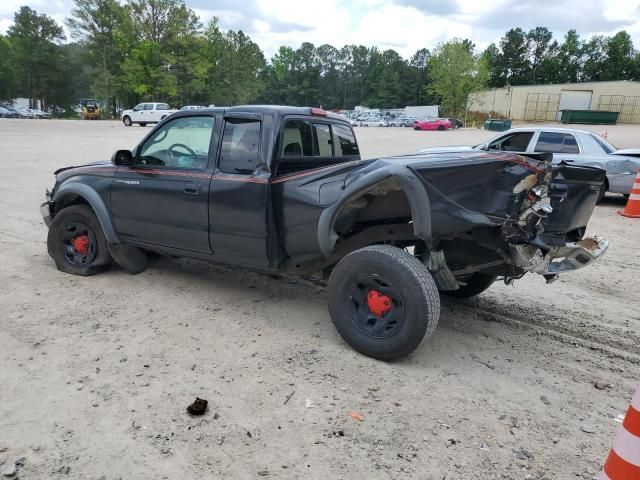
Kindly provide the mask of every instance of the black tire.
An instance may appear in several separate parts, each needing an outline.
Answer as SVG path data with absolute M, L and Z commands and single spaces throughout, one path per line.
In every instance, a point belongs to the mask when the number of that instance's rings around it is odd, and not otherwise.
M 467 285 L 461 285 L 458 290 L 453 290 L 443 291 L 440 293 L 453 297 L 463 299 L 475 296 L 487 290 L 496 280 L 496 275 L 493 275 L 479 272 L 475 272 L 466 279 L 463 280 Z
M 92 209 L 86 205 L 71 205 L 58 212 L 53 220 L 48 233 L 47 242 L 48 253 L 53 259 L 58 269 L 63 272 L 83 276 L 95 275 L 107 269 L 111 262 L 111 257 L 106 239 L 99 223 Z
M 131 118 L 128 116 L 124 116 L 123 119 L 122 119 L 125 126 L 130 127 L 132 124 Z
M 432 335 L 438 323 L 440 312 L 440 301 L 437 288 L 427 268 L 416 257 L 401 249 L 387 245 L 374 245 L 355 251 L 341 259 L 332 271 L 328 284 L 329 312 L 335 327 L 346 342 L 356 350 L 372 358 L 389 361 L 405 357 L 415 350 L 424 338 Z M 372 313 L 370 299 L 372 295 L 388 309 L 378 315 Z
M 445 130 L 445 127 L 442 125 L 440 125 L 436 128 L 441 131 Z
M 139 122 L 139 125 L 142 127 L 144 127 L 148 124 L 145 122 Z

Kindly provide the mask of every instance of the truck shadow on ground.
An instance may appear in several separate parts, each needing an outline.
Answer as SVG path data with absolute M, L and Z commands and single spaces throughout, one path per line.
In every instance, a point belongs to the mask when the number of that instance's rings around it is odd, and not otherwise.
M 239 268 L 215 265 L 193 259 L 175 259 L 162 257 L 155 260 L 144 277 L 154 278 L 161 276 L 164 283 L 169 281 L 169 289 L 178 284 L 189 295 L 201 298 L 227 298 L 227 307 L 241 311 L 254 309 L 255 313 L 246 320 L 253 327 L 269 326 L 288 331 L 293 329 L 313 332 L 320 335 L 320 342 L 332 342 L 347 350 L 351 349 L 338 335 L 333 326 L 327 308 L 326 288 L 323 281 L 280 274 L 260 273 Z M 494 337 L 503 333 L 521 334 L 521 328 L 505 323 L 496 328 L 497 323 L 475 314 L 475 309 L 482 306 L 482 297 L 472 300 L 460 300 L 443 297 L 439 325 L 434 336 L 425 342 L 409 358 L 395 363 L 411 362 L 416 363 L 432 362 L 439 355 L 468 355 L 475 339 L 479 337 Z M 506 313 L 512 306 L 506 299 L 498 308 Z M 261 302 L 269 301 L 269 307 L 262 309 Z M 150 280 L 149 288 L 156 281 Z M 148 288 L 141 283 L 141 288 Z

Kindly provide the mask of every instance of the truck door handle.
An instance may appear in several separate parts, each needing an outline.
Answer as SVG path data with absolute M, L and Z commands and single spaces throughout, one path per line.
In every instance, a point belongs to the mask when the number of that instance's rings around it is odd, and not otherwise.
M 184 193 L 188 194 L 195 195 L 199 194 L 200 190 L 200 186 L 196 184 L 188 184 L 184 189 Z

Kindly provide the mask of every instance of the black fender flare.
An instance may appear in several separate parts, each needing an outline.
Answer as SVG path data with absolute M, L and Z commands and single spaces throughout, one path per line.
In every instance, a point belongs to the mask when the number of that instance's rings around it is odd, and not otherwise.
M 357 179 L 346 187 L 340 200 L 323 211 L 319 217 L 317 234 L 319 247 L 324 257 L 329 257 L 334 251 L 337 236 L 334 230 L 334 223 L 345 204 L 357 197 L 372 186 L 392 177 L 400 186 L 404 192 L 410 206 L 415 236 L 424 240 L 428 247 L 431 247 L 431 203 L 425 187 L 415 171 L 405 165 L 388 165 L 383 168 L 376 169 Z
M 92 188 L 83 183 L 71 182 L 62 185 L 54 194 L 53 198 L 54 202 L 59 202 L 65 196 L 69 194 L 78 195 L 88 202 L 95 213 L 108 243 L 111 244 L 119 244 L 120 240 L 115 230 L 110 216 L 108 210 L 99 194 Z

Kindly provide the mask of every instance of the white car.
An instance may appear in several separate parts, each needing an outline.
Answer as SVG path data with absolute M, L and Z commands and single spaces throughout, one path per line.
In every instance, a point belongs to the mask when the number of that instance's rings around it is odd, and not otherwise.
M 22 109 L 17 109 L 17 113 L 24 118 L 40 119 L 45 118 L 51 118 L 50 114 L 38 109 L 24 108 Z
M 187 110 L 202 109 L 206 108 L 206 107 L 199 105 L 185 105 L 187 106 L 183 106 L 180 110 L 182 111 Z
M 371 118 L 363 120 L 360 124 L 360 125 L 364 127 L 374 126 L 381 127 L 385 127 L 389 126 L 389 123 L 383 118 Z
M 149 123 L 158 123 L 166 117 L 177 111 L 178 110 L 171 109 L 167 103 L 157 103 L 151 102 L 149 103 L 141 103 L 132 109 L 124 110 L 121 115 L 122 120 L 125 126 L 130 126 L 135 123 L 137 123 L 141 126 L 145 126 Z

